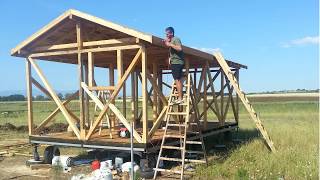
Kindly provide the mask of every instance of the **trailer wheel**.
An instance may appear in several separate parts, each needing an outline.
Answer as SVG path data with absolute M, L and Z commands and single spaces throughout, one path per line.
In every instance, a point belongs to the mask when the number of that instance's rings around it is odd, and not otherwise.
M 49 146 L 45 148 L 44 153 L 44 163 L 47 164 L 52 164 L 53 155 L 54 156 L 60 156 L 60 152 L 58 148 L 58 147 L 53 146 Z

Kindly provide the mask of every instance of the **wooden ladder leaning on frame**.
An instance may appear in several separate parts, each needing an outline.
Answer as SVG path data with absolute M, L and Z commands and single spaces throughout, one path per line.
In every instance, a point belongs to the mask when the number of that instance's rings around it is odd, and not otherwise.
M 195 91 L 192 80 L 190 73 L 189 75 L 188 73 L 186 85 L 182 85 L 185 90 L 184 97 L 184 102 L 178 105 L 174 103 L 178 96 L 177 89 L 175 83 L 172 84 L 171 95 L 170 93 L 168 104 L 168 108 L 165 115 L 164 120 L 166 123 L 163 137 L 158 158 L 157 161 L 154 176 L 155 180 L 158 172 L 167 172 L 171 173 L 180 174 L 182 180 L 184 176 L 185 162 L 198 163 L 207 163 L 207 159 L 205 147 L 198 117 L 200 117 L 198 109 L 194 102 L 196 102 Z M 161 168 L 159 167 L 160 161 L 172 161 L 181 163 L 181 170 L 177 171 Z M 170 150 L 175 151 L 181 154 L 181 158 L 169 157 L 163 157 L 163 150 Z M 173 144 L 167 142 L 168 139 L 175 140 L 179 139 L 179 146 L 171 145 Z M 186 154 L 198 154 L 197 159 L 186 158 Z M 186 150 L 191 145 L 196 146 L 196 145 L 200 146 L 199 150 Z
M 230 82 L 230 83 L 236 91 L 244 106 L 254 121 L 258 130 L 259 130 L 265 141 L 272 152 L 276 152 L 273 142 L 268 134 L 261 121 L 258 115 L 255 111 L 252 105 L 248 99 L 245 94 L 241 89 L 237 80 L 230 68 L 229 66 L 223 57 L 221 53 L 218 52 L 213 55 L 221 67 L 226 76 Z

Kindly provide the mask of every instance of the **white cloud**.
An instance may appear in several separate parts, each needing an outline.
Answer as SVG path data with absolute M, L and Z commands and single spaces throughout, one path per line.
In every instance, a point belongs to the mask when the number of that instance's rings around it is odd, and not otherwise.
M 200 47 L 202 48 L 195 47 L 191 47 L 197 49 L 198 49 L 198 50 L 206 52 L 212 54 L 215 52 L 223 51 L 219 48 L 210 48 Z
M 288 48 L 294 46 L 312 45 L 316 45 L 319 44 L 319 36 L 307 36 L 299 39 L 295 39 L 285 43 L 282 43 L 281 47 Z

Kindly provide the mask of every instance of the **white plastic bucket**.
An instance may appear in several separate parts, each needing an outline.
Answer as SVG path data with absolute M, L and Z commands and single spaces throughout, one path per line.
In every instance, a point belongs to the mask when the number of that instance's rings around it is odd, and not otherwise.
M 73 161 L 72 157 L 68 156 L 54 156 L 52 160 L 52 165 L 55 166 L 70 167 L 72 166 L 73 162 Z
M 115 160 L 115 167 L 117 168 L 121 168 L 121 167 L 123 163 L 123 158 L 121 157 L 116 157 Z

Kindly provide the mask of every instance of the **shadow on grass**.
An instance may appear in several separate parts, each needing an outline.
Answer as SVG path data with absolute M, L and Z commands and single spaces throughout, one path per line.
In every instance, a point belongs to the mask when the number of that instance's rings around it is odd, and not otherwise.
M 233 152 L 236 149 L 242 146 L 243 145 L 248 143 L 257 138 L 261 138 L 261 136 L 259 132 L 255 129 L 237 129 L 239 130 L 225 132 L 207 137 L 204 138 L 206 149 L 208 155 L 217 155 L 223 159 L 224 159 L 228 158 L 229 154 Z

